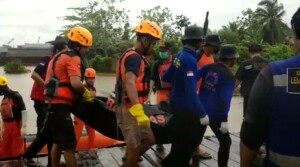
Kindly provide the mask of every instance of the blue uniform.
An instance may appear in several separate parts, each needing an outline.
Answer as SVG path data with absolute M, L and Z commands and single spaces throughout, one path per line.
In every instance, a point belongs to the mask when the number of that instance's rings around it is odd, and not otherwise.
M 230 150 L 231 140 L 229 133 L 220 130 L 222 122 L 227 122 L 228 114 L 230 108 L 230 104 L 233 92 L 235 81 L 234 76 L 228 67 L 221 63 L 215 63 L 204 66 L 198 70 L 198 78 L 202 78 L 202 81 L 199 94 L 199 98 L 203 104 L 210 121 L 209 125 L 212 130 L 219 141 L 220 145 L 218 152 L 218 166 L 227 166 L 229 157 Z
M 202 78 L 202 81 L 200 90 L 199 97 L 205 109 L 207 114 L 212 121 L 227 122 L 228 114 L 230 108 L 230 104 L 234 88 L 235 80 L 234 76 L 228 67 L 221 63 L 213 63 L 203 67 L 198 70 L 198 78 Z
M 180 109 L 195 113 L 201 117 L 204 117 L 206 114 L 205 110 L 197 95 L 196 85 L 197 81 L 197 66 L 195 57 L 196 53 L 188 48 L 183 48 L 180 52 L 175 55 L 173 61 L 171 65 L 163 77 L 164 81 L 172 83 L 172 87 L 170 100 L 173 106 Z
M 250 95 L 249 101 L 249 105 L 247 109 L 247 114 L 242 125 L 241 134 L 241 140 L 247 147 L 257 150 L 265 139 L 268 151 L 267 152 L 267 166 L 271 167 L 288 166 L 299 166 L 300 162 L 300 135 L 299 131 L 300 123 L 299 119 L 300 117 L 300 103 L 299 105 L 300 97 L 300 55 L 297 55 L 288 59 L 270 63 L 259 75 L 255 82 Z
M 171 150 L 169 154 L 161 163 L 163 166 L 182 167 L 188 166 L 193 152 L 196 147 L 200 142 L 205 132 L 206 126 L 201 125 L 200 118 L 205 117 L 206 113 L 204 108 L 198 97 L 197 92 L 196 86 L 197 80 L 197 68 L 195 56 L 195 52 L 185 47 L 175 56 L 172 63 L 168 69 L 163 77 L 163 80 L 172 84 L 170 102 L 173 115 L 169 122 L 169 128 L 172 134 L 172 145 Z

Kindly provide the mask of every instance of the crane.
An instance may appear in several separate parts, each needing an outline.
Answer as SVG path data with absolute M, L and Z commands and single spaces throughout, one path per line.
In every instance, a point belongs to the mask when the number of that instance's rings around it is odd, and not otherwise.
M 6 44 L 8 45 L 15 39 L 13 38 Z

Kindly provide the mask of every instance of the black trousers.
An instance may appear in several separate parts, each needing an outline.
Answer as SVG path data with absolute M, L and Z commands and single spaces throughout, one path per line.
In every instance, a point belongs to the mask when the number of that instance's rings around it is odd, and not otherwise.
M 248 103 L 249 95 L 243 95 L 244 102 L 243 103 L 243 117 L 247 116 L 246 115 Z
M 34 102 L 34 106 L 37 116 L 37 121 L 36 119 L 37 123 L 36 121 L 37 125 L 37 134 L 40 133 L 41 130 L 43 126 L 44 121 L 46 116 L 46 112 L 44 108 L 45 104 L 44 101 L 38 100 L 33 100 Z
M 40 111 L 39 113 L 42 113 L 40 119 L 44 120 L 41 123 L 40 121 L 42 120 L 37 120 L 38 125 L 38 129 L 41 128 L 39 129 L 36 137 L 34 140 L 29 146 L 26 150 L 23 156 L 26 158 L 30 159 L 34 158 L 43 147 L 47 144 L 48 156 L 48 166 L 51 167 L 51 150 L 53 143 L 50 139 L 51 139 L 51 134 L 46 130 L 45 129 L 43 130 L 44 123 L 47 111 L 46 109 L 47 109 L 45 104 L 44 103 L 42 108 L 41 105 L 41 103 L 35 101 L 35 106 L 36 111 Z M 42 110 L 37 110 L 36 106 L 41 107 Z M 39 114 L 38 113 L 38 118 L 39 118 Z M 36 105 L 37 104 L 39 105 Z M 40 126 L 42 127 L 39 127 Z
M 229 133 L 230 132 L 225 133 L 221 132 L 220 129 L 221 126 L 221 122 L 217 121 L 210 120 L 210 125 L 209 125 L 212 130 L 217 138 L 219 142 L 220 146 L 219 145 L 218 156 L 218 167 L 227 167 L 229 156 L 230 152 L 231 140 Z M 201 140 L 203 137 L 202 135 Z M 203 134 L 204 136 L 204 133 Z
M 170 154 L 160 163 L 164 167 L 188 167 L 194 150 L 201 140 L 200 138 L 204 136 L 206 126 L 202 126 L 200 123 L 200 118 L 194 113 L 190 112 L 186 110 L 179 110 L 174 107 L 172 107 L 173 116 L 170 121 L 168 126 L 172 132 L 172 140 L 173 138 Z

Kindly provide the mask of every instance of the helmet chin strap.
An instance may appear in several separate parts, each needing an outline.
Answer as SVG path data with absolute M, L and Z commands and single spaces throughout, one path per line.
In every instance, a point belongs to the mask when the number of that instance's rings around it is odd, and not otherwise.
M 147 56 L 148 51 L 150 47 L 150 46 L 147 47 L 147 49 L 142 41 L 141 44 L 141 45 L 143 49 L 143 56 Z

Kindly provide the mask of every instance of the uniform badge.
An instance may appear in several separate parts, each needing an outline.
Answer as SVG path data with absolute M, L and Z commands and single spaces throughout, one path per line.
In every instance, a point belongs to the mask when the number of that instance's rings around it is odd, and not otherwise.
M 300 94 L 300 68 L 291 68 L 287 69 L 287 75 L 288 79 L 287 92 L 293 94 Z
M 189 77 L 193 77 L 194 75 L 193 71 L 187 71 L 187 76 Z
M 205 76 L 203 81 L 202 82 L 202 83 L 205 88 L 214 92 L 216 91 L 216 85 L 218 84 L 219 80 L 218 74 L 215 72 L 208 72 L 206 76 Z
M 180 60 L 177 58 L 176 57 L 173 61 L 174 66 L 177 68 L 181 67 L 180 66 Z

